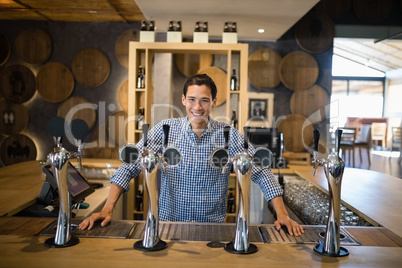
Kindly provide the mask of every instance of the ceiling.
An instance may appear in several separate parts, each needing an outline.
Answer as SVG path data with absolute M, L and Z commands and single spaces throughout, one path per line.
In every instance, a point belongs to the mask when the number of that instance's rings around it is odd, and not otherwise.
M 157 31 L 166 31 L 170 20 L 182 20 L 183 37 L 192 37 L 196 20 L 208 21 L 210 39 L 220 39 L 225 21 L 237 21 L 239 40 L 256 40 L 273 41 L 277 40 L 294 25 L 313 7 L 317 4 L 319 0 L 195 0 L 72 0 L 65 1 L 55 0 L 0 0 L 0 20 L 29 20 L 52 21 L 91 22 L 113 22 L 134 23 L 146 19 L 155 20 Z M 402 40 L 387 40 L 376 43 L 371 39 L 360 39 L 356 40 L 344 39 L 336 39 L 334 46 L 334 53 L 371 67 L 385 72 L 390 70 L 402 68 Z M 265 33 L 257 33 L 260 28 L 265 29 Z

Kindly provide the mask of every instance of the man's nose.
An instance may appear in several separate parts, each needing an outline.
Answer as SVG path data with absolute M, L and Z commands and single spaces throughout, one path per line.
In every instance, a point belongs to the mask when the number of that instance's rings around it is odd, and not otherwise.
M 202 109 L 202 107 L 201 102 L 196 102 L 194 106 L 194 108 L 198 110 L 201 109 Z

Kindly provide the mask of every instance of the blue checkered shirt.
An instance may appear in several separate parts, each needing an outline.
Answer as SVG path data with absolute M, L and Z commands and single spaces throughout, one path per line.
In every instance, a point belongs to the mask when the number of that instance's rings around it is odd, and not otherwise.
M 223 222 L 226 214 L 226 200 L 228 192 L 228 184 L 231 167 L 228 167 L 226 173 L 222 175 L 222 170 L 213 168 L 209 161 L 210 154 L 216 148 L 224 148 L 224 142 L 223 129 L 226 124 L 209 119 L 206 131 L 198 139 L 192 130 L 187 117 L 163 120 L 152 128 L 148 134 L 148 148 L 158 153 L 162 153 L 163 147 L 163 124 L 170 125 L 168 145 L 176 147 L 181 151 L 182 159 L 179 165 L 167 168 L 166 172 L 161 171 L 161 187 L 159 201 L 159 220 L 164 221 L 203 222 Z M 253 166 L 251 179 L 260 186 L 266 200 L 269 200 L 284 193 L 274 178 L 272 171 L 268 168 L 263 169 Z M 129 181 L 141 172 L 138 162 L 130 165 L 124 163 L 111 178 L 111 182 L 122 187 L 127 191 L 129 190 Z M 233 156 L 243 151 L 244 139 L 241 133 L 235 128 L 230 129 L 229 154 Z M 140 152 L 144 149 L 142 140 L 136 144 Z M 251 155 L 254 150 L 250 145 L 249 151 Z

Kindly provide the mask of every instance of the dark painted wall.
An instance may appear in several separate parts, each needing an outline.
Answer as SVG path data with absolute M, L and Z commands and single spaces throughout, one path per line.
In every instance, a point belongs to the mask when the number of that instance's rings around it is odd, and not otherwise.
M 87 48 L 96 48 L 104 52 L 110 60 L 111 69 L 108 79 L 100 86 L 93 88 L 87 88 L 76 82 L 72 96 L 82 96 L 94 104 L 104 103 L 106 108 L 103 112 L 105 119 L 112 113 L 121 109 L 118 100 L 118 89 L 127 78 L 128 70 L 119 63 L 115 55 L 115 45 L 118 38 L 123 32 L 129 29 L 138 28 L 139 24 L 107 23 L 85 23 L 51 22 L 15 21 L 1 21 L 0 32 L 7 36 L 11 44 L 12 52 L 10 57 L 6 64 L 0 67 L 0 72 L 9 66 L 15 64 L 21 64 L 30 68 L 35 74 L 44 65 L 34 66 L 25 63 L 18 59 L 13 50 L 15 38 L 21 30 L 32 26 L 41 28 L 49 34 L 52 40 L 53 47 L 51 55 L 47 62 L 59 62 L 71 69 L 73 57 L 81 50 Z M 52 137 L 47 133 L 46 128 L 48 120 L 56 115 L 59 104 L 46 103 L 37 92 L 33 98 L 24 104 L 29 108 L 30 123 L 23 133 L 35 141 L 38 151 L 37 159 L 44 159 L 53 147 Z M 283 57 L 290 52 L 301 49 L 294 39 L 293 28 L 277 42 L 249 42 L 249 55 L 257 50 L 265 48 L 273 49 Z M 329 93 L 331 86 L 331 73 L 332 47 L 325 52 L 313 55 L 319 64 L 320 74 L 317 83 Z M 270 90 L 264 90 L 264 92 L 275 93 L 274 114 L 276 118 L 291 113 L 289 102 L 293 92 L 280 84 L 277 88 Z M 177 80 L 174 85 L 177 91 L 174 95 L 180 95 L 185 78 L 174 67 L 173 76 Z M 92 140 L 93 132 L 101 122 L 97 121 L 96 126 L 84 141 L 88 142 Z M 258 89 L 249 84 L 249 91 L 263 92 Z M 66 148 L 74 151 L 77 147 L 64 143 Z M 113 110 L 107 109 L 111 103 L 117 108 Z M 2 140 L 6 136 L 1 136 Z

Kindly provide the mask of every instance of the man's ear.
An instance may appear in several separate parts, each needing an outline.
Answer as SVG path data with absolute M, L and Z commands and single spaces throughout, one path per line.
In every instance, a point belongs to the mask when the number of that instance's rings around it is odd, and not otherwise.
M 185 105 L 186 97 L 183 93 L 182 95 L 182 103 L 185 107 L 186 103 Z
M 217 99 L 216 97 L 213 101 L 212 106 L 212 108 L 215 108 L 217 100 Z

